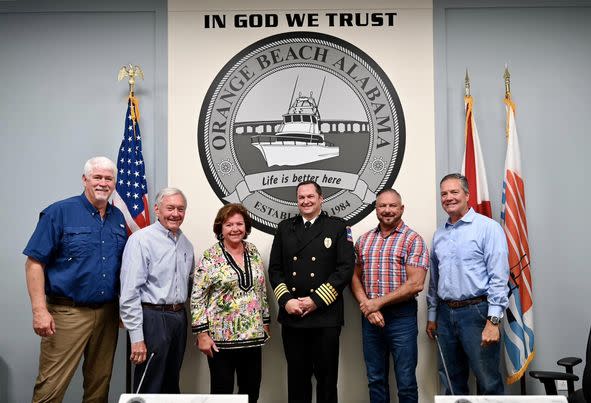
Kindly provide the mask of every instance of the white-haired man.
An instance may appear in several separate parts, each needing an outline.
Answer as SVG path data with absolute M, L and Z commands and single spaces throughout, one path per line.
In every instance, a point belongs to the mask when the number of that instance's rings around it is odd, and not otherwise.
M 185 350 L 188 323 L 184 305 L 188 297 L 190 281 L 194 265 L 194 250 L 190 242 L 180 229 L 184 219 L 187 203 L 184 194 L 177 188 L 165 188 L 160 191 L 156 198 L 155 211 L 158 221 L 151 225 L 138 231 L 131 235 L 124 252 L 121 273 L 120 313 L 122 321 L 129 332 L 131 343 L 131 362 L 136 365 L 134 376 L 134 391 L 141 393 L 180 393 L 179 376 Z M 144 379 L 140 385 L 142 375 Z
M 23 252 L 27 257 L 25 266 L 27 285 L 33 311 L 33 330 L 42 337 L 39 365 L 39 372 L 34 389 L 33 402 L 61 401 L 83 354 L 84 401 L 107 401 L 118 330 L 117 294 L 121 257 L 127 238 L 124 217 L 120 210 L 109 204 L 108 200 L 115 188 L 116 168 L 112 161 L 104 157 L 93 157 L 86 162 L 82 178 L 84 192 L 80 195 L 56 202 L 42 211 L 36 228 Z

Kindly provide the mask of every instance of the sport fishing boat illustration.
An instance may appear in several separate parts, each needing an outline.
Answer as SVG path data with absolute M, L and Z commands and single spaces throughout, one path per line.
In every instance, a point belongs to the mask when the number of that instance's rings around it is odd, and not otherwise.
M 324 79 L 317 103 L 311 91 L 309 96 L 302 96 L 301 93 L 293 100 L 297 84 L 297 78 L 288 110 L 283 116 L 283 120 L 275 134 L 266 136 L 260 135 L 251 137 L 251 144 L 261 152 L 268 166 L 294 166 L 332 158 L 339 156 L 339 147 L 325 140 L 320 130 L 320 115 L 318 109 L 324 86 Z

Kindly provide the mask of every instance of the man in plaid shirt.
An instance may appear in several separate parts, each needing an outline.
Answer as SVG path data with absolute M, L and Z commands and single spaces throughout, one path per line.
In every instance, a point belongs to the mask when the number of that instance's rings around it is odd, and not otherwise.
M 415 372 L 417 363 L 417 306 L 416 295 L 423 289 L 426 273 L 429 267 L 429 254 L 423 238 L 401 221 L 404 210 L 400 194 L 395 189 L 384 189 L 378 193 L 376 201 L 376 215 L 379 221 L 378 226 L 362 235 L 355 244 L 356 260 L 355 272 L 351 284 L 352 292 L 359 303 L 362 316 L 363 347 L 368 379 L 370 399 L 372 403 L 390 401 L 388 380 L 389 352 L 393 355 L 395 375 L 398 389 L 398 398 L 400 403 L 418 402 L 418 392 Z

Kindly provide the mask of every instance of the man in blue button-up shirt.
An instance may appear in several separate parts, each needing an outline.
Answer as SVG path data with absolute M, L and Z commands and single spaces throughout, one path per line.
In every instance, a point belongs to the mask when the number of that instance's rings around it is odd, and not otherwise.
M 443 356 L 447 365 L 451 386 L 448 381 L 441 363 L 439 373 L 447 394 L 465 395 L 469 393 L 467 382 L 470 368 L 475 373 L 479 394 L 497 395 L 505 393 L 503 383 L 499 370 L 500 336 L 499 322 L 508 303 L 508 253 L 505 235 L 500 225 L 491 219 L 475 212 L 468 204 L 469 196 L 468 183 L 464 175 L 450 174 L 443 178 L 440 184 L 441 203 L 449 218 L 442 228 L 438 229 L 434 235 L 431 257 L 431 274 L 427 299 L 428 305 L 427 335 L 432 339 L 438 334 Z
M 42 211 L 36 228 L 23 253 L 28 257 L 26 261 L 26 276 L 33 314 L 33 326 L 35 333 L 42 337 L 38 377 L 35 382 L 33 401 L 61 401 L 83 354 L 85 358 L 83 367 L 84 383 L 83 401 L 107 401 L 118 330 L 117 298 L 121 258 L 127 237 L 124 218 L 120 210 L 107 202 L 115 187 L 116 171 L 114 163 L 105 157 L 95 157 L 86 162 L 82 179 L 84 191 L 81 195 L 56 202 Z
M 120 316 L 129 333 L 131 341 L 131 362 L 137 365 L 134 374 L 134 392 L 139 393 L 180 393 L 179 376 L 186 344 L 188 323 L 185 307 L 194 265 L 194 250 L 190 242 L 180 229 L 184 219 L 187 203 L 184 194 L 177 188 L 164 188 L 156 195 L 155 213 L 159 220 L 153 224 L 134 233 L 129 239 L 124 251 L 121 275 Z

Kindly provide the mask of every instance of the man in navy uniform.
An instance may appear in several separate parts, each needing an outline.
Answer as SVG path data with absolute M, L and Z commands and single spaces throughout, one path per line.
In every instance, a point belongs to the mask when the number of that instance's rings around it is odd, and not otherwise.
M 283 221 L 279 224 L 272 247 L 269 268 L 269 278 L 279 305 L 278 321 L 282 324 L 282 334 L 284 349 L 288 365 L 288 402 L 312 402 L 311 376 L 315 376 L 317 383 L 317 401 L 326 403 L 337 402 L 337 393 L 339 338 L 344 319 L 342 291 L 351 281 L 355 260 L 353 244 L 350 229 L 342 219 L 329 216 L 321 210 L 323 200 L 321 187 L 315 181 L 304 181 L 297 186 L 297 202 L 300 215 Z

